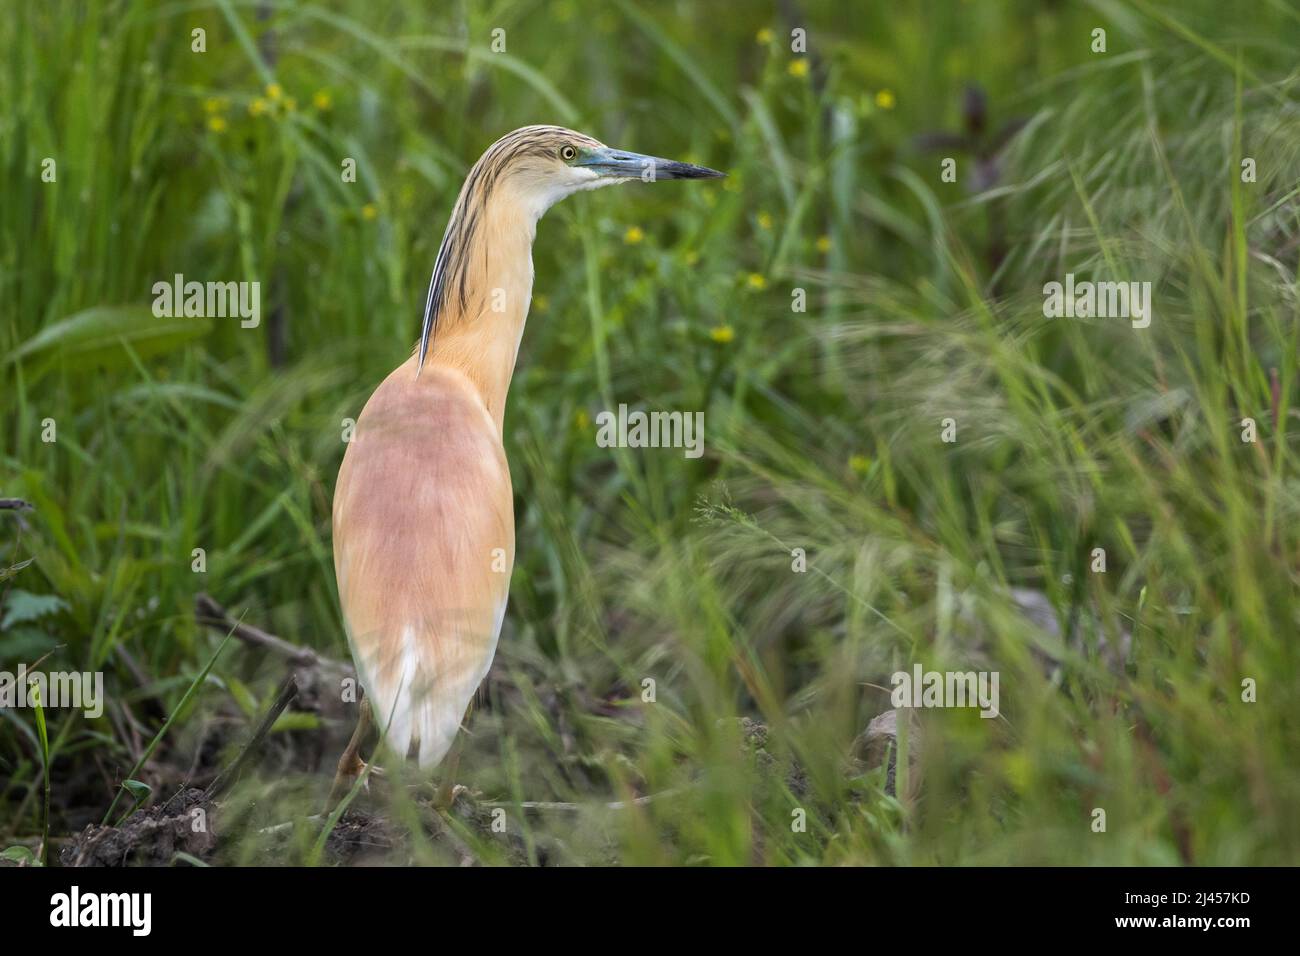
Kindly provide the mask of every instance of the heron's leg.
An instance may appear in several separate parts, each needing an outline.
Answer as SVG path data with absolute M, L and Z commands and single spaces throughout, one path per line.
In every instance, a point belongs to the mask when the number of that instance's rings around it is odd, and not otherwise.
M 360 712 L 357 725 L 349 742 L 339 759 L 333 785 L 327 802 L 326 811 L 330 812 L 350 789 L 358 776 L 366 771 L 368 765 L 360 759 L 360 749 L 372 727 L 372 713 L 368 698 L 363 698 L 360 704 Z M 379 768 L 370 768 L 370 773 L 377 773 Z

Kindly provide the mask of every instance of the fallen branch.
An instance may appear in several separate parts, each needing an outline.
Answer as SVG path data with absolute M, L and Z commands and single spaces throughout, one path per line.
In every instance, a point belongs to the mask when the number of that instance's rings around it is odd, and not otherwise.
M 195 613 L 198 623 L 219 631 L 230 633 L 245 643 L 266 649 L 287 659 L 290 663 L 304 667 L 321 666 L 343 668 L 341 663 L 323 657 L 310 648 L 301 647 L 254 626 L 237 621 L 229 615 L 225 608 L 205 593 L 198 593 L 195 599 Z
M 28 502 L 24 500 L 15 498 L 0 498 L 0 510 L 14 510 L 18 511 L 31 510 L 35 508 Z

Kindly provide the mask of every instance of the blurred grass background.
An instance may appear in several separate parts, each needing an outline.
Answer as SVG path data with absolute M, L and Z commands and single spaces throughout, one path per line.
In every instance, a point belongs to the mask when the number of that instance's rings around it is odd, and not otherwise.
M 0 513 L 0 569 L 34 558 L 0 585 L 0 667 L 105 671 L 109 702 L 103 718 L 49 711 L 54 835 L 100 820 L 118 785 L 221 641 L 193 622 L 194 593 L 206 590 L 248 621 L 334 657 L 346 657 L 330 558 L 330 502 L 346 420 L 413 345 L 435 252 L 464 172 L 498 135 L 530 122 L 567 124 L 614 145 L 729 170 L 721 186 L 629 188 L 569 199 L 539 224 L 533 308 L 506 414 L 519 550 L 501 644 L 456 779 L 507 811 L 509 839 L 454 818 L 455 841 L 486 863 L 1294 863 L 1300 849 L 1297 624 L 1300 486 L 1295 476 L 1300 149 L 1295 60 L 1300 14 L 1290 2 L 994 2 L 705 4 L 633 2 L 17 2 L 0 21 L 0 492 L 34 504 L 23 520 Z M 265 826 L 299 819 L 275 862 L 318 859 L 312 823 L 332 769 L 342 722 L 291 712 L 230 800 L 219 862 L 269 862 Z M 274 693 L 282 665 L 232 642 L 140 775 L 158 799 L 226 764 Z M 853 759 L 855 738 L 889 704 L 889 674 L 915 664 L 1000 671 L 1002 718 L 930 710 L 904 745 L 907 788 Z M 32 712 L 0 710 L 0 843 L 41 833 L 41 756 Z M 618 405 L 706 411 L 706 457 L 596 447 L 594 416 Z M 1045 320 L 1041 286 L 1065 276 L 1152 282 L 1155 317 L 1146 331 L 1117 319 Z M 151 286 L 179 272 L 188 279 L 261 281 L 263 321 L 153 318 Z M 1065 640 L 1015 610 L 1011 588 L 1041 591 Z M 456 858 L 415 824 L 403 857 L 433 864 Z M 662 794 L 635 808 L 604 809 L 603 802 Z M 1121 666 L 1109 667 L 1102 646 L 1131 648 Z M 791 29 L 807 30 L 807 53 L 790 52 Z M 957 183 L 941 181 L 942 158 L 957 159 Z M 957 443 L 940 441 L 942 419 L 956 419 Z M 1094 547 L 1106 548 L 1106 573 L 1089 570 Z M 1241 182 L 1242 158 L 1256 160 L 1257 182 Z M 1244 417 L 1257 422 L 1258 442 L 1240 440 Z M 742 741 L 741 715 L 765 725 Z

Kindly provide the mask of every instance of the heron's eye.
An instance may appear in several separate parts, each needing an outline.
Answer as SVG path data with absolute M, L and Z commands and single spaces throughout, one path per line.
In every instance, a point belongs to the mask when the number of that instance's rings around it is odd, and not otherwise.
M 577 152 L 573 146 L 569 145 L 563 145 L 559 152 L 561 158 L 565 161 L 571 161 L 576 158 Z

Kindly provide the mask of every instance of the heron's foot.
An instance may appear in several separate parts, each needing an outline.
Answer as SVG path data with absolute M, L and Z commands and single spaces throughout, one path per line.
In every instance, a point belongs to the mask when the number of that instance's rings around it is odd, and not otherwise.
M 433 809 L 439 812 L 444 812 L 451 809 L 458 797 L 469 792 L 466 786 L 452 783 L 450 778 L 436 787 L 431 802 Z
M 371 778 L 385 779 L 386 773 L 384 769 L 372 763 L 366 763 L 355 756 L 345 768 L 341 763 L 335 777 L 325 809 L 327 814 L 333 811 L 340 801 L 352 790 L 358 778 L 362 778 L 362 791 L 369 796 Z
M 359 777 L 364 777 L 362 786 L 364 791 L 368 793 L 371 779 L 385 779 L 386 771 L 380 766 L 357 759 L 355 763 L 355 769 L 346 775 L 353 783 Z

